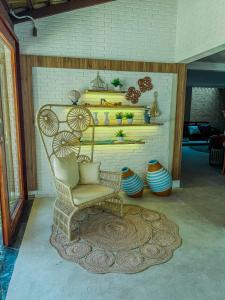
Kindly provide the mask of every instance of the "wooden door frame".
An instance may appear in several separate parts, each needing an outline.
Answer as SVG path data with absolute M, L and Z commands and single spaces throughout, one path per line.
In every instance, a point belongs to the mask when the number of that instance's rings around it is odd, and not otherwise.
M 26 152 L 27 170 L 28 178 L 32 180 L 28 182 L 28 190 L 37 190 L 36 158 L 35 139 L 35 130 L 34 111 L 32 89 L 32 69 L 37 67 L 52 68 L 56 68 L 102 70 L 125 71 L 135 72 L 168 73 L 177 74 L 177 89 L 176 112 L 175 122 L 174 143 L 173 163 L 172 168 L 173 180 L 180 180 L 181 168 L 181 161 L 182 151 L 181 153 L 183 130 L 184 111 L 185 101 L 186 79 L 186 64 L 163 63 L 130 61 L 109 60 L 65 57 L 44 56 L 28 55 L 21 55 L 21 72 L 24 110 L 26 111 L 25 118 L 25 134 L 28 139 L 26 142 Z
M 5 16 L 1 10 L 0 17 L 0 36 L 4 41 L 11 51 L 12 66 L 13 84 L 14 82 L 13 90 L 15 103 L 16 117 L 18 152 L 19 167 L 20 185 L 21 201 L 18 201 L 17 205 L 14 210 L 11 216 L 10 211 L 9 202 L 4 199 L 7 192 L 3 186 L 3 182 L 5 174 L 3 174 L 3 161 L 0 162 L 0 169 L 1 179 L 0 177 L 1 195 L 0 204 L 2 212 L 3 232 L 3 241 L 6 246 L 10 244 L 12 237 L 18 223 L 25 201 L 27 198 L 26 168 L 25 159 L 25 141 L 24 137 L 23 114 L 22 99 L 21 84 L 20 71 L 19 48 L 19 43 L 17 38 L 14 33 L 10 23 Z M 0 7 L 1 9 L 1 2 Z

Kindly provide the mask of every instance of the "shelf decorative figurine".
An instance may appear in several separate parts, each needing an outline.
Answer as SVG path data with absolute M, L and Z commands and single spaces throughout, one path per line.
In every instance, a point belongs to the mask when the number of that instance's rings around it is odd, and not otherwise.
M 91 81 L 91 88 L 95 90 L 104 90 L 106 89 L 106 85 L 104 81 L 102 79 L 99 74 L 99 72 L 97 72 L 97 75 L 95 79 Z
M 118 130 L 115 135 L 117 138 L 119 142 L 124 142 L 124 139 L 126 135 L 123 131 L 124 130 Z
M 80 92 L 76 90 L 72 90 L 68 93 L 68 97 L 70 101 L 71 101 L 73 105 L 77 105 L 78 102 L 81 96 Z
M 130 112 L 129 113 L 125 113 L 125 117 L 127 121 L 128 124 L 131 125 L 133 123 L 134 113 Z
M 122 124 L 123 114 L 122 112 L 119 112 L 115 114 L 116 120 L 117 120 L 117 124 L 120 125 Z
M 95 125 L 99 125 L 98 114 L 98 112 L 93 112 L 94 123 Z
M 150 124 L 150 118 L 151 120 L 150 113 L 150 108 L 148 107 L 147 106 L 144 112 L 144 121 L 146 124 Z
M 125 167 L 121 169 L 122 174 L 121 175 L 121 183 L 122 189 L 128 196 L 133 198 L 137 198 L 142 196 L 144 187 L 144 183 L 142 179 L 129 168 L 127 167 Z
M 109 125 L 110 123 L 109 116 L 109 112 L 104 112 L 105 118 L 104 123 L 105 125 Z
M 151 191 L 155 194 L 159 196 L 169 196 L 172 190 L 172 178 L 168 171 L 156 160 L 150 160 L 148 164 L 148 169 L 146 179 L 149 187 Z
M 160 115 L 160 111 L 159 111 L 157 98 L 158 96 L 158 92 L 156 91 L 155 90 L 154 95 L 153 102 L 150 109 L 150 116 L 154 118 L 158 117 Z
M 114 86 L 114 90 L 116 91 L 120 91 L 120 90 L 123 85 L 119 78 L 114 78 L 116 79 L 112 80 L 111 84 Z

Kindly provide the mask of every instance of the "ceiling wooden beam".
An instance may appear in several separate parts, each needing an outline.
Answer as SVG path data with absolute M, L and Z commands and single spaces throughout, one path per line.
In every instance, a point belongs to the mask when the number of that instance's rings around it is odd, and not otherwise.
M 30 9 L 17 14 L 19 16 L 29 15 L 35 19 L 36 19 L 53 15 L 78 9 L 92 6 L 109 2 L 116 1 L 114 0 L 70 0 L 69 2 L 52 5 L 47 6 L 42 8 L 34 9 L 30 10 Z M 13 19 L 14 23 L 19 23 L 29 21 L 25 19 L 20 20 L 16 19 Z

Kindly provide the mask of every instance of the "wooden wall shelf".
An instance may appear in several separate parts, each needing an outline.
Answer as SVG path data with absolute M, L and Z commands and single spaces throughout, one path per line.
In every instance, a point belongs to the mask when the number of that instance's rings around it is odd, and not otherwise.
M 145 141 L 141 140 L 128 140 L 123 142 L 119 142 L 116 140 L 108 140 L 104 141 L 95 141 L 94 145 L 118 145 L 135 144 L 145 144 Z M 87 141 L 83 141 L 83 143 L 81 140 L 81 145 L 85 146 L 86 145 L 91 145 L 91 142 Z
M 116 105 L 114 106 L 100 105 L 101 104 L 97 105 L 99 104 L 93 105 L 86 104 L 83 106 L 90 108 L 96 108 L 111 109 L 146 109 L 146 106 L 140 106 L 124 105 Z
M 127 91 L 123 91 L 109 90 L 93 90 L 89 89 L 88 91 L 87 89 L 85 93 L 92 94 L 90 93 L 94 94 L 92 93 L 103 94 L 107 94 L 107 93 L 111 94 L 115 94 L 119 95 L 120 94 L 125 95 L 123 94 L 127 93 Z
M 117 124 L 103 125 L 105 124 L 100 125 L 102 124 L 98 125 L 95 125 L 95 128 L 102 127 L 142 127 L 157 126 L 161 126 L 165 124 L 161 123 L 151 123 L 149 124 L 120 124 L 122 125 Z

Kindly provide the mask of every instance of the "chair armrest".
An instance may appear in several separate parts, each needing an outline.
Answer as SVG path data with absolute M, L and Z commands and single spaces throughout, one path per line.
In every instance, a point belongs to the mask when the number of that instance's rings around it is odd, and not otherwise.
M 100 171 L 100 180 L 101 184 L 105 185 L 106 186 L 111 187 L 115 189 L 115 192 L 119 192 L 121 188 L 121 174 L 117 172 L 104 171 Z
M 55 184 L 57 193 L 62 197 L 67 199 L 73 202 L 72 199 L 72 195 L 71 188 L 61 181 L 56 178 L 55 179 Z

